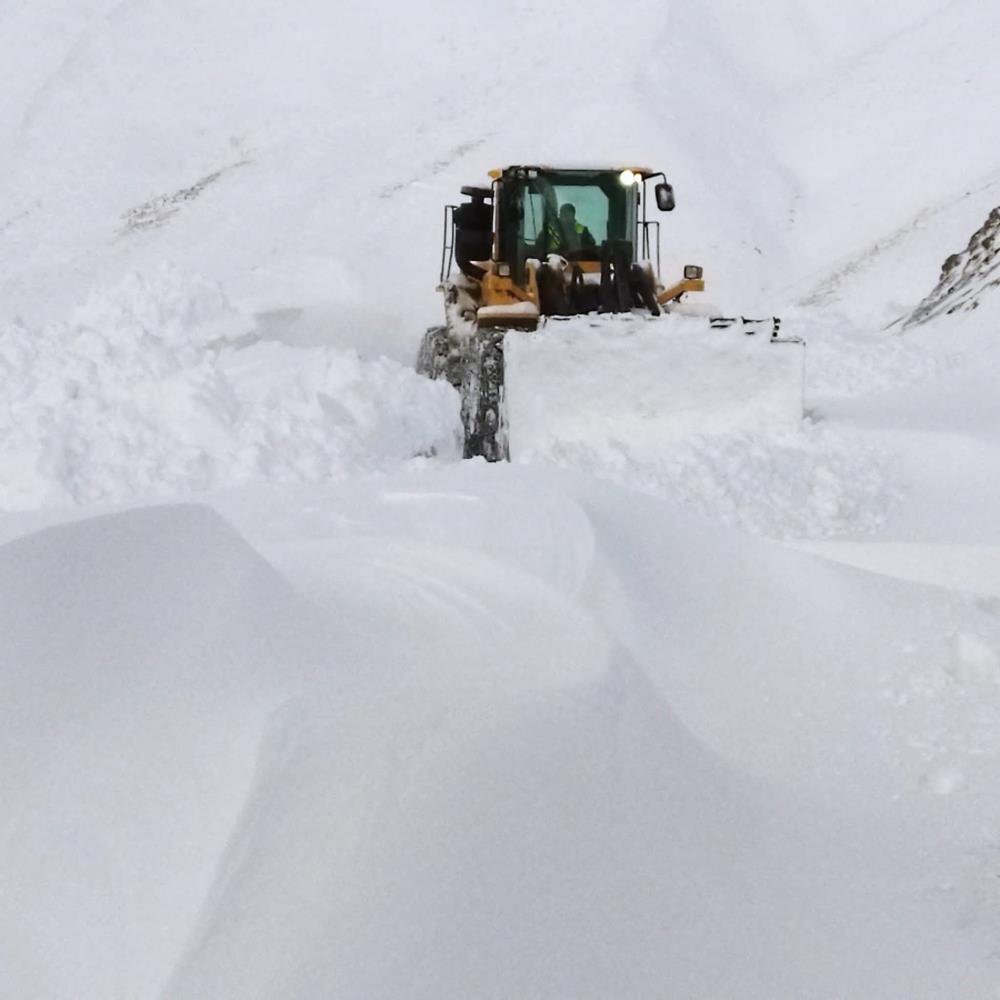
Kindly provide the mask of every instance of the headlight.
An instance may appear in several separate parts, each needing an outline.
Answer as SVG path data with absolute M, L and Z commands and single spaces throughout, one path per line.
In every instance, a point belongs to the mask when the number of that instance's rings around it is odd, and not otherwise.
M 688 265 L 684 267 L 684 278 L 690 280 L 701 279 L 703 276 L 703 267 L 696 265 Z
M 625 169 L 620 175 L 619 179 L 622 186 L 627 187 L 631 186 L 637 182 L 637 175 L 630 169 Z

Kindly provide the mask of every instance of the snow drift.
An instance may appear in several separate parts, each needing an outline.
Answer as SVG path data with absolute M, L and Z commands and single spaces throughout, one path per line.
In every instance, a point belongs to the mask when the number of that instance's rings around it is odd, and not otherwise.
M 46 530 L 0 547 L 0 605 L 7 642 L 0 669 L 14 714 L 0 744 L 5 783 L 2 927 L 10 958 L 0 969 L 2 991 L 11 996 L 315 997 L 568 996 L 739 997 L 945 994 L 968 958 L 955 934 L 942 931 L 948 907 L 899 895 L 898 875 L 878 851 L 877 828 L 838 835 L 841 820 L 827 806 L 791 801 L 722 760 L 691 734 L 664 703 L 623 641 L 642 636 L 609 613 L 607 559 L 631 560 L 660 509 L 637 510 L 628 495 L 584 490 L 577 506 L 570 482 L 498 483 L 487 469 L 458 474 L 471 514 L 451 547 L 419 542 L 452 522 L 439 475 L 410 482 L 408 494 L 371 487 L 323 493 L 313 542 L 323 553 L 321 577 L 284 579 L 216 515 L 202 507 L 157 507 Z M 521 518 L 508 558 L 491 555 L 477 541 L 531 507 L 585 526 L 594 546 L 577 548 L 577 573 L 545 580 L 523 568 L 530 553 L 550 568 L 562 539 Z M 671 574 L 648 594 L 692 622 L 720 597 L 714 587 L 689 586 Z M 775 647 L 751 611 L 733 634 L 751 659 Z M 667 548 L 712 551 L 704 529 L 679 521 Z M 779 596 L 789 615 L 814 603 L 823 579 L 796 598 L 791 577 Z M 695 654 L 662 666 L 679 677 L 717 661 Z M 58 629 L 41 627 L 52 605 L 60 608 Z M 297 550 L 279 545 L 271 548 L 279 566 Z
M 0 625 L 4 638 L 0 667 L 6 710 L 0 737 L 0 772 L 3 783 L 0 930 L 0 996 L 43 997 L 155 996 L 187 935 L 254 772 L 258 739 L 282 694 L 321 664 L 320 623 L 288 585 L 217 516 L 203 507 L 149 509 L 44 532 L 0 548 Z

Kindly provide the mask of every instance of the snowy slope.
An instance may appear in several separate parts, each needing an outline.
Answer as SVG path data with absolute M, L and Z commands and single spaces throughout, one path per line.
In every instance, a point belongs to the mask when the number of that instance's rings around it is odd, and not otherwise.
M 981 55 L 997 32 L 997 14 L 987 3 L 922 0 L 899 12 L 856 1 L 836 8 L 771 0 L 765 5 L 632 2 L 621 9 L 622 44 L 607 45 L 599 11 L 584 16 L 577 4 L 553 3 L 545 11 L 565 56 L 555 58 L 543 32 L 519 32 L 504 67 L 482 56 L 487 43 L 461 3 L 438 2 L 415 22 L 382 5 L 365 11 L 304 0 L 284 5 L 279 16 L 264 2 L 162 5 L 149 0 L 114 6 L 49 1 L 41 7 L 15 6 L 2 43 L 14 88 L 5 100 L 4 218 L 0 224 L 3 313 L 30 310 L 58 320 L 93 287 L 170 258 L 217 281 L 261 310 L 298 310 L 287 333 L 408 357 L 420 325 L 435 316 L 433 277 L 439 207 L 493 165 L 521 160 L 646 160 L 666 168 L 676 182 L 682 205 L 667 227 L 676 262 L 699 258 L 714 280 L 712 296 L 756 308 L 761 282 L 771 288 L 766 305 L 783 308 L 790 280 L 806 294 L 847 261 L 990 180 L 1000 171 L 987 125 L 996 69 Z M 483 95 L 501 94 L 512 105 L 532 109 L 513 125 L 489 125 Z M 531 8 L 510 0 L 497 9 L 513 26 L 532 21 Z M 623 44 L 635 25 L 649 25 L 636 46 Z M 885 287 L 877 296 L 879 307 L 904 293 Z M 45 59 L 28 55 L 46 38 Z M 577 67 L 568 93 L 566 59 Z
M 994 6 L 969 0 L 952 4 L 845 63 L 835 77 L 782 111 L 777 123 L 784 157 L 802 180 L 795 207 L 794 227 L 804 236 L 822 233 L 822 239 L 799 239 L 801 287 L 816 302 L 840 301 L 859 316 L 884 308 L 886 321 L 899 317 L 899 303 L 908 304 L 928 292 L 947 253 L 961 249 L 991 208 L 1000 203 L 1000 158 L 992 134 L 992 96 L 1000 90 L 1000 70 L 987 54 L 1000 37 L 1000 19 Z M 828 277 L 831 260 L 840 258 L 840 266 Z
M 977 310 L 885 334 L 935 288 L 941 267 L 1000 202 L 1000 162 L 992 135 L 999 11 L 978 0 L 914 0 L 906 5 L 762 1 L 496 4 L 490 25 L 453 0 L 421 8 L 252 0 L 42 0 L 0 8 L 0 688 L 0 996 L 58 999 L 515 997 L 726 1000 L 998 1000 L 1000 719 L 999 296 L 986 290 Z M 409 370 L 421 330 L 440 313 L 434 289 L 441 205 L 492 166 L 520 160 L 648 162 L 668 170 L 680 201 L 664 232 L 669 260 L 705 264 L 713 301 L 738 311 L 778 311 L 808 341 L 805 425 L 666 439 L 595 432 L 551 442 L 551 397 L 522 400 L 530 460 L 501 467 L 456 462 L 457 395 Z M 634 405 L 634 429 L 660 404 L 650 351 L 617 360 L 609 342 L 592 398 Z M 564 354 L 544 366 L 550 388 L 582 358 Z

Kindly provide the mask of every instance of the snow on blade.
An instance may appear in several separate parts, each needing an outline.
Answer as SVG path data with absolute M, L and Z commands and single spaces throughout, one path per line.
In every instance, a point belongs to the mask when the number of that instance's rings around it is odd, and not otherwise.
M 600 317 L 548 323 L 536 333 L 512 331 L 505 336 L 506 416 L 511 459 L 520 463 L 543 462 L 580 470 L 644 492 L 663 496 L 761 535 L 823 537 L 846 530 L 869 531 L 880 525 L 897 492 L 888 480 L 893 461 L 882 446 L 847 436 L 841 429 L 802 419 L 804 343 L 771 341 L 767 333 L 747 334 L 741 328 L 711 329 L 703 319 L 668 317 L 662 320 Z
M 594 447 L 623 447 L 640 455 L 660 450 L 687 436 L 749 430 L 793 429 L 802 418 L 803 344 L 771 342 L 768 335 L 747 336 L 737 329 L 711 330 L 704 319 L 647 320 L 629 317 L 618 319 L 584 319 L 549 323 L 535 334 L 513 331 L 505 338 L 505 393 L 511 458 L 517 461 L 543 457 L 570 443 Z

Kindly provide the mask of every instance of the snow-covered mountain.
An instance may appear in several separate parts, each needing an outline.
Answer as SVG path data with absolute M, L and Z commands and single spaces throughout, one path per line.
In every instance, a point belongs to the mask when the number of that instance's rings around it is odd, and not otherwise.
M 903 6 L 814 0 L 577 2 L 360 6 L 311 0 L 38 0 L 0 5 L 0 680 L 0 997 L 50 1000 L 403 998 L 996 1000 L 1000 933 L 1000 409 L 993 211 L 1000 203 L 1000 150 L 993 138 L 1000 9 L 979 0 L 912 0 Z M 668 171 L 680 201 L 663 234 L 669 260 L 705 264 L 712 300 L 727 309 L 776 312 L 807 341 L 807 419 L 801 428 L 535 450 L 531 462 L 501 466 L 459 462 L 457 395 L 411 371 L 422 328 L 436 320 L 441 206 L 494 165 L 529 161 L 648 162 Z
M 555 0 L 541 16 L 514 0 L 497 5 L 495 34 L 454 0 L 439 0 L 415 18 L 389 4 L 362 10 L 310 0 L 289 0 L 278 13 L 270 3 L 107 2 L 10 4 L 0 16 L 4 49 L 2 277 L 2 312 L 63 315 L 93 289 L 168 258 L 223 282 L 231 294 L 262 309 L 302 309 L 301 325 L 375 354 L 386 349 L 408 360 L 419 325 L 437 316 L 433 281 L 439 207 L 498 163 L 644 160 L 666 169 L 679 189 L 682 210 L 671 218 L 669 243 L 678 260 L 696 258 L 708 266 L 714 295 L 742 304 L 763 282 L 771 309 L 822 291 L 835 303 L 866 293 L 865 309 L 915 303 L 933 282 L 951 219 L 964 240 L 995 203 L 1000 164 L 990 126 L 999 70 L 988 56 L 999 18 L 992 6 L 973 0 L 913 0 L 902 10 L 854 1 L 831 6 L 774 0 L 756 4 L 635 1 L 618 9 L 611 25 L 603 8 Z M 863 270 L 886 242 L 912 239 L 912 229 L 935 232 L 895 258 L 922 269 L 921 279 L 829 293 L 824 282 Z

